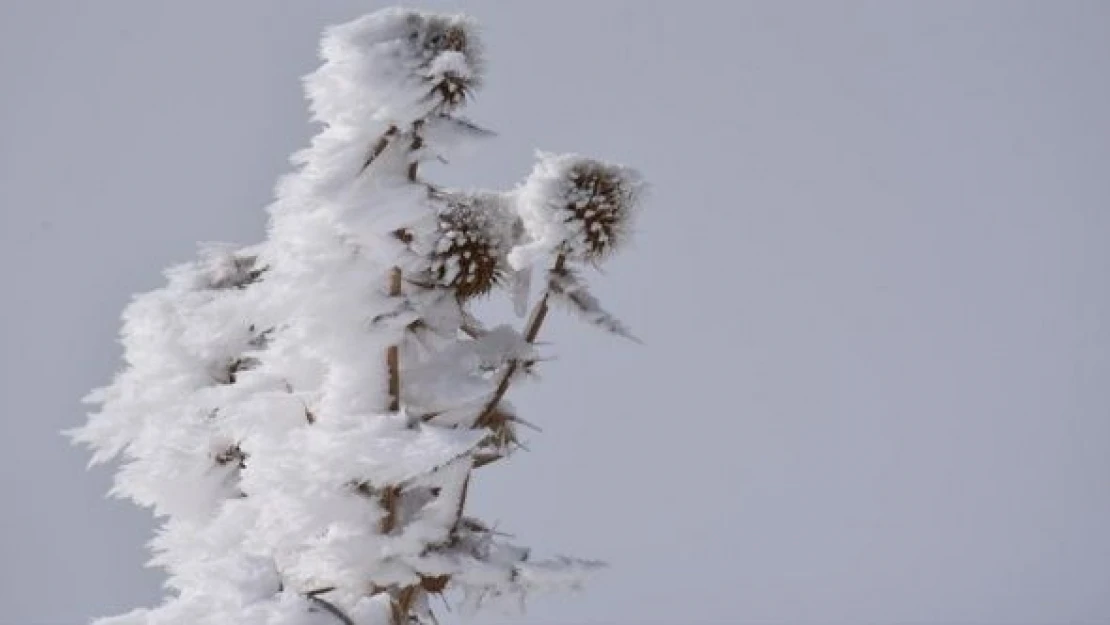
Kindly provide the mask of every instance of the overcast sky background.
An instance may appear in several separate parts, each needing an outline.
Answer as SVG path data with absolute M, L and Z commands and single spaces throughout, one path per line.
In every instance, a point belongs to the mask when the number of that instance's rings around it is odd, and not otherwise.
M 524 620 L 494 612 L 476 623 L 680 625 L 739 623 L 1090 624 L 1110 622 L 1110 4 L 1105 2 L 560 2 L 423 3 L 470 11 L 486 26 L 489 82 L 468 114 L 502 134 L 472 157 L 433 174 L 445 183 L 505 188 L 528 173 L 534 148 L 578 152 L 637 165 L 655 186 L 634 244 L 596 281 L 598 294 L 646 340 L 646 347 L 619 342 L 560 316 L 544 332 L 559 360 L 547 364 L 543 383 L 515 395 L 524 416 L 546 428 L 514 462 L 482 472 L 471 501 L 474 510 L 540 551 L 599 557 L 613 565 L 582 594 L 534 601 Z M 191 258 L 198 240 L 258 241 L 273 183 L 311 134 L 298 78 L 313 68 L 320 29 L 380 6 L 372 2 L 2 0 L 0 8 L 0 601 L 3 624 L 80 623 L 158 601 L 160 575 L 141 568 L 151 528 L 148 513 L 104 497 L 110 473 L 83 470 L 88 456 L 57 434 L 85 419 L 78 399 L 119 367 L 118 315 L 132 293 L 159 286 L 162 267 Z

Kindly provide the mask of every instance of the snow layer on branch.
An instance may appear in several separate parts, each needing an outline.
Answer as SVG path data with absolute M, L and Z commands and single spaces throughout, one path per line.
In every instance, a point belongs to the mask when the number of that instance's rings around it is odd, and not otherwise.
M 86 401 L 102 405 L 86 426 L 70 432 L 74 438 L 95 448 L 94 464 L 122 455 L 124 461 L 112 493 L 154 508 L 156 514 L 207 514 L 223 500 L 236 494 L 231 466 L 220 466 L 212 460 L 232 444 L 218 412 L 214 395 L 240 392 L 228 390 L 233 378 L 249 366 L 259 333 L 249 315 L 257 309 L 257 288 L 251 287 L 261 276 L 252 251 L 209 247 L 202 252 L 202 260 L 169 269 L 167 287 L 136 297 L 125 312 L 122 339 L 127 367 L 110 386 L 93 392 Z M 183 479 L 193 483 L 194 489 L 175 488 Z M 273 381 L 255 380 L 262 387 L 275 386 Z

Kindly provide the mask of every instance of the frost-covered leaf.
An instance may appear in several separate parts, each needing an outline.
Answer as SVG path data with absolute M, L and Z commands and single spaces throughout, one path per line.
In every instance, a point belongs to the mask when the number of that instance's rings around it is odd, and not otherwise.
M 478 125 L 462 117 L 443 114 L 429 117 L 425 122 L 422 128 L 423 137 L 433 149 L 436 156 L 446 158 L 459 153 L 466 154 L 469 147 L 477 141 L 486 140 L 496 136 L 494 132 Z
M 600 302 L 590 293 L 586 284 L 573 271 L 564 268 L 552 272 L 549 279 L 549 291 L 555 299 L 566 304 L 583 319 L 594 326 L 636 342 L 641 342 L 622 322 L 602 308 Z

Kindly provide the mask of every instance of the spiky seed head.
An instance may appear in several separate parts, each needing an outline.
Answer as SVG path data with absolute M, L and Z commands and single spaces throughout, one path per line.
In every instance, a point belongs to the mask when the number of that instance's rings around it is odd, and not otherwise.
M 567 176 L 570 183 L 569 197 L 564 209 L 564 222 L 572 225 L 580 232 L 582 246 L 580 252 L 586 260 L 599 260 L 624 243 L 632 207 L 631 196 L 618 170 L 595 161 L 584 161 L 572 167 Z
M 464 104 L 472 90 L 476 88 L 481 67 L 481 57 L 477 38 L 472 31 L 474 27 L 471 23 L 455 17 L 443 16 L 434 16 L 427 19 L 423 30 L 422 53 L 433 84 L 431 96 L 438 101 L 440 112 L 448 112 Z
M 514 248 L 508 259 L 516 269 L 530 265 L 545 254 L 561 254 L 572 260 L 592 262 L 600 261 L 617 249 L 627 240 L 631 225 L 644 185 L 638 173 L 630 168 L 572 155 L 553 155 L 540 153 L 540 161 L 520 189 L 517 207 L 528 236 L 528 241 Z
M 459 299 L 464 300 L 486 294 L 502 280 L 504 272 L 503 258 L 507 248 L 507 242 L 498 210 L 475 196 L 455 196 L 450 199 L 445 209 L 440 212 L 438 226 L 432 248 L 429 272 L 433 281 L 438 285 L 454 289 Z
M 324 64 L 306 77 L 305 85 L 315 118 L 330 125 L 340 124 L 360 128 L 387 118 L 402 128 L 436 113 L 448 113 L 465 102 L 469 93 L 479 86 L 484 69 L 481 39 L 475 21 L 464 16 L 410 9 L 386 9 L 328 29 L 319 48 Z M 403 102 L 414 106 L 398 106 Z
M 465 53 L 467 48 L 468 36 L 466 30 L 462 25 L 441 17 L 436 17 L 429 20 L 424 43 L 424 48 L 431 57 L 446 51 Z

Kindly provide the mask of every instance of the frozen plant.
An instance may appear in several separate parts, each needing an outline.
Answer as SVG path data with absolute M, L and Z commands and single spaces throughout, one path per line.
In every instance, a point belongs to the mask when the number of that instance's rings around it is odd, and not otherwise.
M 161 605 L 98 621 L 106 624 L 434 624 L 431 597 L 448 593 L 473 607 L 495 598 L 523 598 L 534 591 L 577 587 L 600 563 L 572 558 L 536 559 L 466 511 L 467 490 L 476 469 L 507 458 L 520 446 L 520 419 L 505 397 L 512 384 L 541 363 L 535 342 L 551 303 L 562 302 L 588 322 L 620 336 L 632 336 L 590 293 L 579 269 L 601 262 L 625 241 L 644 185 L 632 170 L 577 156 L 541 155 L 533 173 L 516 189 L 504 192 L 445 189 L 422 178 L 419 165 L 490 133 L 457 114 L 481 82 L 484 64 L 475 25 L 465 17 L 391 8 L 327 30 L 320 49 L 323 64 L 304 81 L 320 133 L 292 159 L 297 168 L 277 186 L 266 241 L 250 247 L 205 245 L 198 260 L 169 270 L 167 286 L 136 297 L 123 314 L 124 367 L 112 383 L 87 398 L 100 409 L 70 435 L 93 449 L 93 462 L 118 461 L 113 494 L 152 509 L 162 524 L 152 543 L 153 563 L 167 571 L 169 594 Z M 531 273 L 541 273 L 538 298 L 522 328 L 483 324 L 470 308 L 475 298 L 503 289 L 527 309 Z

